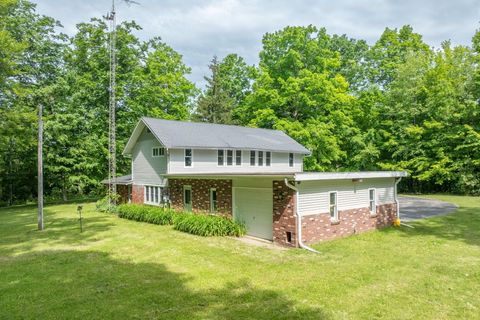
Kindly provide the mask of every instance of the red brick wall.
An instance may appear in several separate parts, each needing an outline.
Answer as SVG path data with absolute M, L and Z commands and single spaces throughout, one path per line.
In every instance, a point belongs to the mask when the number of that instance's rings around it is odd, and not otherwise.
M 143 204 L 144 202 L 144 186 L 142 185 L 132 185 L 132 203 L 139 204 Z
M 232 180 L 216 179 L 168 179 L 168 188 L 172 207 L 178 210 L 183 210 L 183 186 L 187 185 L 191 186 L 192 192 L 192 210 L 199 212 L 210 212 L 210 194 L 209 192 L 211 188 L 215 188 L 217 192 L 217 199 L 218 213 L 232 217 Z
M 296 223 L 296 219 L 295 202 L 296 192 L 290 188 L 286 186 L 284 181 L 273 181 L 273 242 L 285 246 L 289 246 L 293 247 L 297 246 Z M 291 243 L 287 242 L 287 232 L 291 232 Z
M 306 243 L 313 243 L 351 235 L 391 225 L 396 216 L 396 204 L 386 204 L 377 206 L 377 214 L 373 217 L 368 208 L 363 208 L 338 211 L 339 221 L 335 223 L 331 222 L 329 213 L 323 213 L 321 214 L 302 216 L 302 240 Z

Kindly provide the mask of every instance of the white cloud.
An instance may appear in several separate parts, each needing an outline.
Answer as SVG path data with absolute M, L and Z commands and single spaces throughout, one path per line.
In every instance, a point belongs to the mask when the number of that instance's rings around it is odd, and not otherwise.
M 480 8 L 476 0 L 459 0 L 455 1 L 441 0 L 424 1 L 412 0 L 338 0 L 334 1 L 318 0 L 279 0 L 275 1 L 263 0 L 182 0 L 137 0 L 141 4 L 128 6 L 118 3 L 118 20 L 134 20 L 144 28 L 138 35 L 145 40 L 153 36 L 161 36 L 163 40 L 184 56 L 184 62 L 192 68 L 191 79 L 201 86 L 203 82 L 203 75 L 209 71 L 207 66 L 213 55 L 221 57 L 232 52 L 240 54 L 251 64 L 257 63 L 263 35 L 267 32 L 272 32 L 288 25 L 306 25 L 311 24 L 321 27 L 326 27 L 329 33 L 346 34 L 351 37 L 365 39 L 371 44 L 378 38 L 386 27 L 400 27 L 406 24 L 412 25 L 415 31 L 423 35 L 426 42 L 434 46 L 439 46 L 442 41 L 450 39 L 454 44 L 469 44 L 474 31 L 479 27 Z M 39 12 L 53 17 L 61 21 L 65 28 L 64 33 L 73 34 L 77 23 L 87 21 L 92 17 L 99 17 L 109 11 L 111 0 L 34 0 L 38 5 Z

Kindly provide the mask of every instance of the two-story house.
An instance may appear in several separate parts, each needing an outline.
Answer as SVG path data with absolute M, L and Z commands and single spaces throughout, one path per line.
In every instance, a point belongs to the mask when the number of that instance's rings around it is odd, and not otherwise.
M 118 177 L 115 182 L 119 191 L 128 201 L 153 205 L 168 206 L 181 210 L 216 213 L 229 216 L 246 224 L 248 235 L 270 240 L 283 245 L 296 246 L 347 235 L 388 225 L 397 217 L 398 203 L 396 196 L 396 185 L 401 177 L 406 176 L 404 172 L 343 172 L 327 173 L 303 172 L 303 159 L 311 152 L 281 131 L 226 125 L 173 121 L 150 118 L 142 118 L 134 130 L 123 153 L 133 159 L 131 176 Z

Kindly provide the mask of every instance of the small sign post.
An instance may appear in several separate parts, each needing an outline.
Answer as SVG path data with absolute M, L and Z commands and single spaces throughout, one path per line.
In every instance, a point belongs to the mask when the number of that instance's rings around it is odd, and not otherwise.
M 82 211 L 83 207 L 82 205 L 78 205 L 77 207 L 77 211 L 79 215 L 79 219 L 80 227 L 81 232 L 83 232 L 83 228 L 82 221 L 83 220 L 82 215 Z

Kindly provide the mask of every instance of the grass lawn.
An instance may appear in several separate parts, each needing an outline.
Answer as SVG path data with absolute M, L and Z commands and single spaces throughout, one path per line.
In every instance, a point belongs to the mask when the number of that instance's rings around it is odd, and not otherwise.
M 0 210 L 0 319 L 92 319 L 160 318 L 167 319 L 438 319 L 480 318 L 480 198 L 473 197 L 436 196 L 436 198 L 456 203 L 461 207 L 453 214 L 412 223 L 416 228 L 386 229 L 317 245 L 320 255 L 297 249 L 279 250 L 252 246 L 230 238 L 203 238 L 175 231 L 171 228 L 123 220 L 111 215 L 94 212 L 92 203 L 85 206 L 84 233 L 79 232 L 75 205 L 59 205 L 46 207 L 46 231 L 36 231 L 36 207 L 20 207 Z

